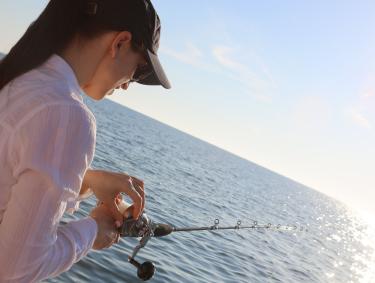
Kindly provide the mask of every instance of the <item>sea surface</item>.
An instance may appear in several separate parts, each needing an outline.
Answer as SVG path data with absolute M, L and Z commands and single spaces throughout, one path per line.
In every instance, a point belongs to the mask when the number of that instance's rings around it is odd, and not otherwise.
M 137 257 L 140 262 L 148 260 L 154 262 L 157 270 L 150 282 L 187 282 L 191 283 L 232 282 L 308 282 L 367 283 L 375 282 L 375 239 L 372 228 L 346 206 L 316 191 L 212 145 L 106 99 L 98 102 L 85 97 L 86 103 L 97 118 L 97 145 L 93 167 L 102 169 L 128 173 L 144 180 L 146 193 L 146 214 L 156 222 L 168 223 L 178 227 L 191 226 L 211 226 L 218 217 L 221 226 L 235 226 L 239 219 L 243 225 L 252 225 L 255 219 L 260 224 L 272 224 L 271 229 L 205 231 L 186 233 L 175 233 L 165 237 L 151 239 L 147 246 L 139 252 Z M 137 278 L 136 269 L 127 262 L 127 257 L 137 243 L 137 239 L 123 238 L 120 243 L 102 251 L 92 251 L 68 271 L 57 277 L 43 282 L 144 282 Z M 63 222 L 85 217 L 95 204 L 94 196 L 81 203 L 80 210 L 73 215 L 65 214 Z M 298 226 L 296 230 L 276 230 L 278 225 Z

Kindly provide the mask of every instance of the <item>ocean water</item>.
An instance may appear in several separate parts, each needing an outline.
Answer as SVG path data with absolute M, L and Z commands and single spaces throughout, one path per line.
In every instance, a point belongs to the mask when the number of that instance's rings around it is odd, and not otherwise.
M 127 173 L 144 180 L 147 197 L 145 211 L 154 221 L 172 224 L 178 227 L 189 226 L 211 226 L 216 218 L 220 219 L 220 225 L 234 226 L 239 218 L 245 224 L 251 225 L 255 219 L 261 224 L 296 225 L 308 230 L 283 231 L 258 229 L 246 230 L 206 231 L 187 233 L 175 233 L 162 238 L 151 239 L 147 246 L 138 253 L 138 261 L 151 260 L 156 266 L 156 273 L 149 282 L 189 282 L 193 283 L 222 282 L 307 282 L 368 283 L 375 282 L 375 238 L 372 228 L 342 204 L 305 186 L 152 119 L 109 100 L 97 102 L 85 98 L 86 102 L 97 118 L 97 146 L 93 167 Z M 44 282 L 144 282 L 137 278 L 135 268 L 127 262 L 127 257 L 137 243 L 137 239 L 123 238 L 120 243 L 102 251 L 92 251 L 68 271 Z M 64 215 L 63 223 L 86 216 L 96 203 L 92 197 L 81 204 L 81 209 L 73 215 Z

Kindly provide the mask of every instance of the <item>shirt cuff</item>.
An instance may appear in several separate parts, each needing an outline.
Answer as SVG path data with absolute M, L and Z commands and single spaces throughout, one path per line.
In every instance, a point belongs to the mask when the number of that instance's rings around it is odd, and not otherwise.
M 98 225 L 96 221 L 92 217 L 88 216 L 85 220 L 87 225 L 87 229 L 90 234 L 90 236 L 92 240 L 89 244 L 90 249 L 91 249 L 95 242 L 98 231 Z
M 72 235 L 75 240 L 76 248 L 76 253 L 77 257 L 75 262 L 79 261 L 83 257 L 87 255 L 87 254 L 94 244 L 98 231 L 98 227 L 97 223 L 91 216 L 75 221 L 70 221 L 65 227 L 70 230 L 66 232 Z

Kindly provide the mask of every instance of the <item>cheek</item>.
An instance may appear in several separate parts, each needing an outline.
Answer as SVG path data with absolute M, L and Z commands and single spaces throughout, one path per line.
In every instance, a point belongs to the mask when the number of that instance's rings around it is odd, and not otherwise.
M 95 85 L 97 83 L 101 85 L 103 89 L 111 89 L 117 86 L 120 81 L 125 79 L 123 78 L 126 77 L 126 70 L 124 69 L 124 65 L 119 63 L 119 62 L 114 61 L 109 64 L 98 69 L 94 76 L 95 82 L 94 80 Z
M 92 93 L 96 96 L 110 95 L 115 85 L 115 78 L 113 72 L 108 68 L 107 68 L 102 67 L 97 69 L 90 81 L 85 87 L 84 89 L 86 93 Z
M 93 83 L 99 83 L 104 86 L 110 88 L 119 86 L 123 84 L 132 78 L 141 59 L 139 54 L 128 52 L 129 53 L 119 55 L 121 56 L 115 60 L 106 61 L 107 65 L 101 65 L 97 70 L 95 74 L 93 79 Z
M 138 64 L 138 62 L 134 60 L 132 61 L 129 60 L 130 59 L 129 57 L 127 62 L 126 60 L 125 63 L 122 64 L 116 67 L 116 73 L 114 77 L 116 86 L 118 86 L 122 85 L 132 79 L 135 72 L 137 68 Z
M 120 61 L 116 63 L 113 74 L 113 79 L 115 79 L 117 81 L 121 80 L 130 79 L 132 75 L 133 69 L 135 68 L 133 62 L 130 62 L 126 60 L 118 60 Z
M 130 53 L 127 59 L 128 65 L 129 67 L 129 71 L 133 74 L 136 70 L 139 65 L 143 63 L 144 60 L 142 55 L 139 53 L 138 52 L 136 53 L 132 52 L 134 53 Z

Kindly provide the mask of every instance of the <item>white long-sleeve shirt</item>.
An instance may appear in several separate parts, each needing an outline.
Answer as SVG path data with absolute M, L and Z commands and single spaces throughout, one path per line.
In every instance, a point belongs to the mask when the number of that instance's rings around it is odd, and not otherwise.
M 9 83 L 0 91 L 0 282 L 33 282 L 56 276 L 65 271 L 87 254 L 94 242 L 98 228 L 96 222 L 90 217 L 70 222 L 65 225 L 59 225 L 59 221 L 67 207 L 67 203 L 74 204 L 77 199 L 84 175 L 91 164 L 95 151 L 96 129 L 95 117 L 83 102 L 82 91 L 72 69 L 64 59 L 55 54 L 40 66 L 20 76 Z

